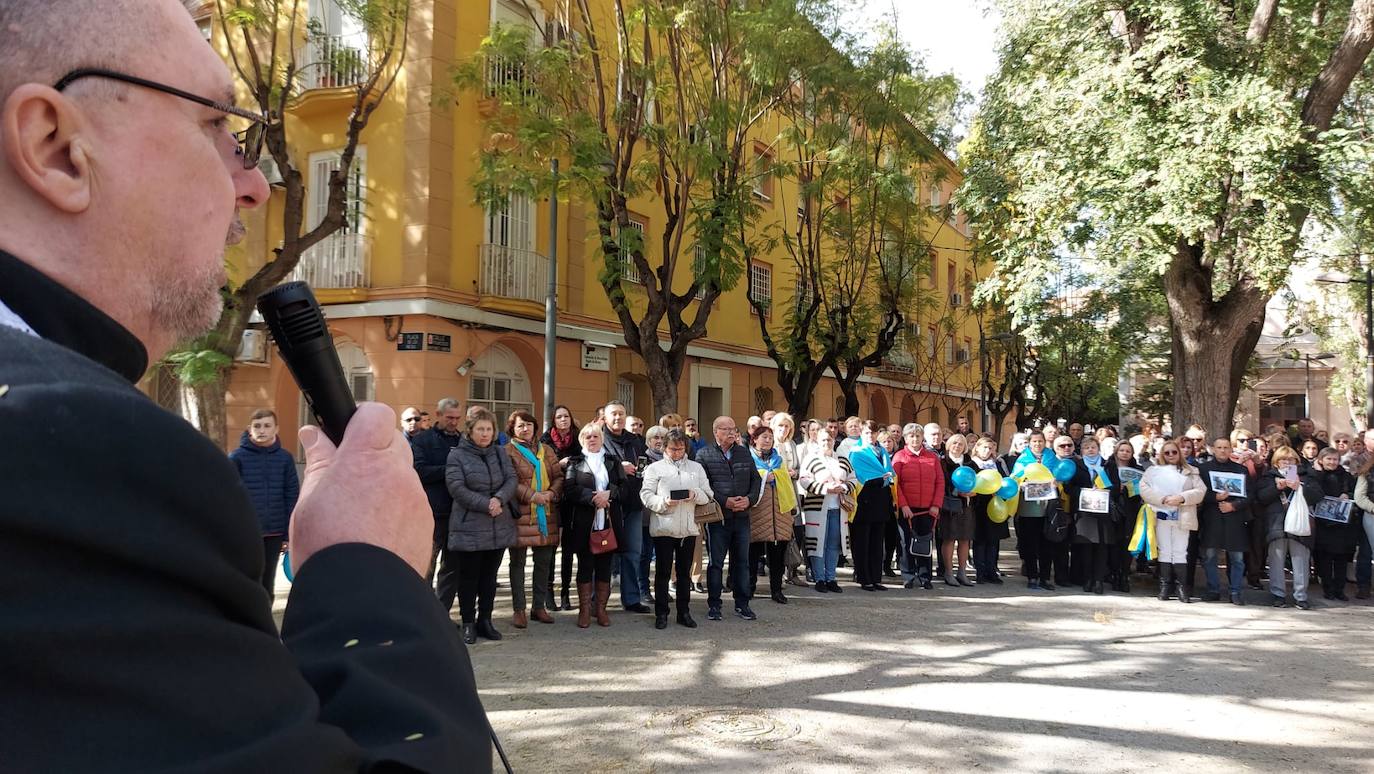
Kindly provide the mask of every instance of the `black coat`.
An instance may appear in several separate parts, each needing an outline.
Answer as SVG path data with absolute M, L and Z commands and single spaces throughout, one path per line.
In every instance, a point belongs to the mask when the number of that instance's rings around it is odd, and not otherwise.
M 1352 505 L 1350 522 L 1344 523 L 1314 517 L 1314 546 L 1317 551 L 1336 555 L 1353 554 L 1363 531 L 1361 509 Z M 1323 497 L 1340 498 L 1343 494 L 1353 500 L 1356 479 L 1341 466 L 1334 471 L 1321 471 L 1313 468 L 1303 480 L 1305 486 L 1310 484 L 1321 489 Z
M 1256 478 L 1254 500 L 1265 521 L 1266 542 L 1271 542 L 1287 537 L 1298 541 L 1311 548 L 1314 542 L 1311 536 L 1300 537 L 1288 534 L 1283 529 L 1288 506 L 1294 491 L 1289 489 L 1279 490 L 1276 483 L 1283 475 L 1281 470 L 1270 469 Z M 1309 507 L 1314 507 L 1323 496 L 1320 487 L 1303 484 L 1301 491 Z
M 1116 543 L 1118 529 L 1114 521 L 1109 495 L 1108 512 L 1100 514 L 1080 510 L 1078 498 L 1082 490 L 1096 488 L 1091 470 L 1082 458 L 1075 458 L 1076 469 L 1074 477 L 1066 488 L 1072 485 L 1073 493 L 1069 504 L 1075 515 L 1074 529 L 1075 533 L 1075 541 L 1081 543 L 1108 545 Z M 1106 472 L 1107 467 L 1104 461 L 1103 467 Z M 1118 483 L 1112 478 L 1112 484 Z
M 567 506 L 568 522 L 566 526 L 570 534 L 568 545 L 575 551 L 587 551 L 597 508 L 592 505 L 592 499 L 596 492 L 595 477 L 582 453 L 570 459 L 568 468 L 565 472 L 562 502 Z M 607 513 L 619 545 L 624 546 L 622 507 L 621 499 L 627 477 L 619 459 L 607 449 L 604 462 L 608 479 L 608 487 L 611 497 Z
M 1203 500 L 1198 509 L 1199 527 L 1199 547 L 1203 549 L 1214 549 L 1230 551 L 1244 551 L 1248 549 L 1250 540 L 1248 524 L 1252 516 L 1252 509 L 1249 501 L 1256 483 L 1248 478 L 1248 470 L 1244 465 L 1228 460 L 1223 461 L 1214 459 L 1199 466 L 1199 474 L 1206 489 Z M 1230 473 L 1245 476 L 1245 497 L 1230 496 L 1223 500 L 1218 500 L 1209 475 L 1213 472 Z M 1223 513 L 1219 507 L 1222 502 L 1228 503 L 1235 509 L 1229 513 Z
M 975 517 L 975 527 L 974 540 L 978 542 L 985 541 L 995 541 L 1010 538 L 1010 518 L 999 523 L 991 520 L 987 514 L 988 505 L 996 495 L 976 495 L 972 500 L 972 506 Z M 1004 458 L 994 458 L 996 469 L 1004 478 L 1010 474 Z
M 1112 482 L 1112 507 L 1113 543 L 1124 547 L 1132 536 L 1142 503 L 1139 494 L 1133 496 L 1127 493 L 1120 475 L 1120 467 L 1114 458 L 1107 461 L 1106 470 Z M 1143 472 L 1143 467 L 1134 459 L 1129 467 Z
M 702 465 L 705 470 L 712 490 L 725 518 L 749 518 L 749 510 L 736 512 L 725 507 L 725 500 L 731 497 L 748 496 L 750 507 L 756 505 L 761 496 L 762 479 L 748 449 L 742 445 L 737 444 L 731 448 L 731 457 L 728 461 L 720 447 L 714 443 L 710 443 L 699 452 L 695 461 Z
M 446 523 L 450 516 L 453 499 L 446 482 L 447 463 L 450 451 L 459 444 L 463 436 L 459 434 L 447 434 L 436 425 L 410 439 L 414 465 L 428 498 L 433 516 L 437 521 Z
M 239 477 L 223 451 L 179 417 L 162 410 L 133 386 L 147 364 L 142 345 L 108 316 L 10 256 L 0 253 L 0 298 L 44 338 L 0 328 L 0 492 L 0 599 L 0 768 L 9 771 L 300 771 L 489 770 L 491 746 L 470 663 L 453 625 L 417 573 L 391 552 L 350 543 L 320 551 L 298 569 L 279 636 L 261 580 L 264 558 L 256 517 Z
M 636 466 L 636 475 L 625 475 L 621 485 L 620 506 L 623 512 L 632 514 L 643 509 L 640 491 L 643 483 L 641 462 L 647 449 L 646 443 L 642 437 L 627 430 L 616 436 L 608 427 L 603 433 L 605 447 L 609 455 L 613 454 L 623 462 L 628 462 Z

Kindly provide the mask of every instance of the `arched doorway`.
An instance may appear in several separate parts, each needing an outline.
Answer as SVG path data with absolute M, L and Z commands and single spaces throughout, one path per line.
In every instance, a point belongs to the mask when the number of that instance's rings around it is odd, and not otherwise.
M 917 421 L 917 411 L 913 395 L 907 394 L 902 401 L 900 409 L 900 421 L 904 424 L 913 423 Z
M 478 405 L 490 410 L 498 419 L 498 425 L 504 427 L 506 417 L 515 410 L 533 411 L 531 387 L 524 367 L 519 358 L 509 349 L 499 344 L 493 344 L 476 361 L 468 375 L 468 406 Z
M 889 408 L 887 399 L 883 392 L 876 390 L 871 393 L 871 419 L 881 425 L 886 425 L 889 423 L 888 414 Z

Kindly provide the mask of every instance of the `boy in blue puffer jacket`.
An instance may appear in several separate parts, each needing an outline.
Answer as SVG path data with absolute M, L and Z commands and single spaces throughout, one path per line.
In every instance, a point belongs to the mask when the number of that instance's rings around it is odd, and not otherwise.
M 258 518 L 264 546 L 264 566 L 261 581 L 271 600 L 274 596 L 274 583 L 279 559 L 287 540 L 290 518 L 299 494 L 299 485 L 294 458 L 282 448 L 278 439 L 277 417 L 271 409 L 259 409 L 252 414 L 249 428 L 242 434 L 239 447 L 229 455 L 245 485 Z

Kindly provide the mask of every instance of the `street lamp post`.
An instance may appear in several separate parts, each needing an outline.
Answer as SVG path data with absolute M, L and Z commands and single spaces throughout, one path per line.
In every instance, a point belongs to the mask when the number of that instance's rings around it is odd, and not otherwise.
M 551 172 L 553 183 L 549 211 L 550 222 L 548 268 L 548 283 L 546 297 L 545 352 L 543 411 L 543 428 L 552 428 L 555 396 L 557 330 L 557 289 L 558 193 L 559 160 L 555 157 L 551 162 Z
M 1360 256 L 1364 271 L 1364 279 L 1349 278 L 1339 279 L 1327 274 L 1320 275 L 1315 279 L 1319 282 L 1331 284 L 1363 284 L 1365 288 L 1365 351 L 1366 429 L 1374 427 L 1374 263 L 1369 256 Z

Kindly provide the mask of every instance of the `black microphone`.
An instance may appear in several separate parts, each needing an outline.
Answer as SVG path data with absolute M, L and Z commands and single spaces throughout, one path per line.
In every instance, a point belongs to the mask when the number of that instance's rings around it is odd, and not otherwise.
M 297 281 L 280 285 L 259 296 L 257 305 L 286 364 L 326 436 L 337 445 L 341 443 L 348 423 L 357 408 L 320 307 L 308 284 Z

